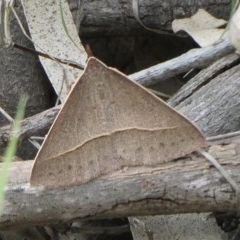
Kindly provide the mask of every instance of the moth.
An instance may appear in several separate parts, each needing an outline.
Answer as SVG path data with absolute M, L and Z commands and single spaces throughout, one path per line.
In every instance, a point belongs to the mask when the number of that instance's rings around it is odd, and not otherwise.
M 190 153 L 206 145 L 205 139 L 196 126 L 157 97 L 140 85 L 130 80 L 123 74 L 115 69 L 110 68 L 95 58 L 90 58 L 83 74 L 76 82 L 70 92 L 63 106 L 51 128 L 35 160 L 30 181 L 31 186 L 43 186 L 47 188 L 57 188 L 83 184 L 101 176 L 117 171 L 124 167 L 145 166 L 155 166 Z

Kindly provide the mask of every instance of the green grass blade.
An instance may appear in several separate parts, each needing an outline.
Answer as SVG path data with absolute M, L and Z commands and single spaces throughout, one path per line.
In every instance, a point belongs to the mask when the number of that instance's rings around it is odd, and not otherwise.
M 0 214 L 2 213 L 4 197 L 4 189 L 7 183 L 7 181 L 11 165 L 12 160 L 15 155 L 17 148 L 19 134 L 21 126 L 21 122 L 24 116 L 24 115 L 27 99 L 28 98 L 25 97 L 21 98 L 19 103 L 16 116 L 14 121 L 9 143 L 6 150 L 3 160 L 2 168 L 0 172 Z

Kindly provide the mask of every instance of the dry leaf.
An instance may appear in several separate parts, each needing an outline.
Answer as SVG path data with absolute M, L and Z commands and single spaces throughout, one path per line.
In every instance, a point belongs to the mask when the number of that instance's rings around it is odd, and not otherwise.
M 172 28 L 174 32 L 177 32 L 182 30 L 187 32 L 198 44 L 202 47 L 210 45 L 219 40 L 223 33 L 224 33 L 224 29 L 219 29 L 219 27 L 221 27 L 226 24 L 226 21 L 222 19 L 218 19 L 214 17 L 207 12 L 203 9 L 199 9 L 196 14 L 192 16 L 189 18 L 182 19 L 178 19 L 174 20 L 172 24 Z
M 87 55 L 80 41 L 67 1 L 62 0 L 58 1 L 50 0 L 21 0 L 24 9 L 24 13 L 28 22 L 28 26 L 35 48 L 39 51 L 64 60 L 68 60 L 84 66 L 86 65 Z M 60 64 L 52 60 L 41 57 L 39 58 L 56 92 L 62 101 L 65 100 L 69 92 L 72 81 L 81 75 L 83 71 L 63 64 Z
M 100 176 L 120 169 L 125 166 L 154 166 L 184 155 L 205 146 L 205 139 L 199 131 L 193 124 L 170 107 L 157 97 L 138 84 L 130 80 L 118 71 L 107 67 L 102 63 L 94 58 L 90 58 L 86 69 L 82 77 L 76 82 L 52 127 L 35 161 L 30 182 L 32 186 L 44 186 L 48 188 L 54 188 L 82 184 Z

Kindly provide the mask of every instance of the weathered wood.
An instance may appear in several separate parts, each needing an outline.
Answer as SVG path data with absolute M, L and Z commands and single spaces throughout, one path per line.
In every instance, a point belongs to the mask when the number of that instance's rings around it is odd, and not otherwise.
M 227 39 L 223 39 L 225 40 L 219 42 L 215 45 L 199 49 L 193 49 L 186 53 L 178 57 L 162 63 L 156 65 L 133 74 L 129 75 L 129 78 L 145 86 L 148 86 L 160 82 L 177 75 L 181 73 L 188 72 L 189 70 L 197 68 L 198 69 L 206 67 L 215 61 L 235 51 L 233 47 Z
M 132 1 L 114 0 L 108 0 L 104 1 L 82 1 L 82 8 L 79 12 L 83 13 L 80 17 L 82 20 L 80 31 L 83 36 L 102 35 L 100 36 L 112 34 L 110 35 L 139 34 L 147 32 L 134 17 L 132 7 Z M 139 0 L 139 16 L 142 21 L 147 27 L 162 30 L 171 31 L 171 24 L 174 19 L 188 17 L 194 14 L 199 8 L 203 8 L 218 18 L 228 19 L 230 11 L 230 0 L 213 0 L 215 1 L 203 0 L 196 1 L 188 0 L 182 1 L 174 0 L 170 1 L 166 0 L 147 0 L 141 1 Z M 73 0 L 69 0 L 70 6 L 72 10 L 75 19 L 78 13 L 77 8 L 79 1 Z
M 20 140 L 22 140 L 37 134 L 44 132 L 46 133 L 48 129 L 49 129 L 55 118 L 58 112 L 61 107 L 61 105 L 54 107 L 49 110 L 44 111 L 31 117 L 27 118 L 22 122 L 22 126 L 20 132 Z M 11 125 L 7 125 L 1 128 L 0 129 L 0 137 L 1 135 L 0 142 L 0 148 L 2 148 L 6 147 L 7 143 L 8 142 L 11 130 Z
M 233 59 L 233 64 L 239 64 L 233 67 L 227 66 L 222 69 L 222 73 L 212 78 L 208 79 L 209 82 L 205 82 L 204 84 L 199 84 L 197 88 L 186 98 L 181 100 L 178 105 L 174 107 L 183 114 L 188 116 L 207 136 L 212 136 L 239 130 L 240 126 L 239 117 L 238 113 L 240 112 L 240 91 L 239 93 L 240 83 L 239 79 L 240 77 L 240 70 L 239 59 Z M 196 82 L 200 75 L 191 80 Z M 219 65 L 221 61 L 226 61 L 224 59 L 218 62 Z M 206 75 L 202 75 L 202 78 L 206 77 Z M 183 92 L 185 91 L 183 88 Z
M 184 158 L 173 161 L 154 168 L 126 168 L 113 174 L 99 178 L 81 186 L 71 187 L 53 190 L 46 190 L 39 188 L 32 188 L 28 185 L 33 161 L 18 162 L 14 162 L 11 170 L 10 179 L 6 191 L 5 206 L 0 221 L 0 228 L 10 227 L 35 225 L 52 223 L 62 221 L 69 221 L 74 219 L 107 218 L 120 217 L 138 215 L 150 215 L 195 212 L 222 211 L 234 211 L 236 207 L 236 197 L 234 192 L 222 176 L 203 157 L 192 154 Z M 240 160 L 240 137 L 227 144 L 220 144 L 210 147 L 209 152 L 218 158 L 225 168 L 233 177 L 240 184 L 239 168 Z
M 217 61 L 213 64 L 207 68 L 203 70 L 198 74 L 187 82 L 174 96 L 169 99 L 168 103 L 173 107 L 175 107 L 185 100 L 195 92 L 201 87 L 205 85 L 206 85 L 217 76 L 222 73 L 222 72 L 227 70 L 234 66 L 240 62 L 240 59 L 238 54 L 230 54 Z

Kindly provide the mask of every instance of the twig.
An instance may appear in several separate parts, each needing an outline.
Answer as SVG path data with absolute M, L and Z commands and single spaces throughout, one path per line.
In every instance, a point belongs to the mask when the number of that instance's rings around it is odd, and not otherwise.
M 213 165 L 230 184 L 232 187 L 236 192 L 237 193 L 239 193 L 240 191 L 239 192 L 239 187 L 233 179 L 225 170 L 214 157 L 213 157 L 208 153 L 201 149 L 196 152 L 200 154 L 203 156 L 209 161 L 213 164 Z
M 139 83 L 145 86 L 152 85 L 170 78 L 177 75 L 181 73 L 187 72 L 192 69 L 198 68 L 203 68 L 209 65 L 222 57 L 234 52 L 235 50 L 228 39 L 224 38 L 219 42 L 213 45 L 206 47 L 198 49 L 193 49 L 186 53 L 180 56 L 159 64 L 138 72 L 130 75 L 129 76 L 130 79 Z
M 84 66 L 75 62 L 68 60 L 62 59 L 48 55 L 48 54 L 38 51 L 37 50 L 28 48 L 24 46 L 18 45 L 20 44 L 13 43 L 13 47 L 14 47 L 21 50 L 37 55 L 38 55 L 45 58 L 53 60 L 54 58 L 54 61 L 58 61 L 58 62 L 75 68 L 83 70 L 84 68 Z
M 15 122 L 14 121 L 12 117 L 2 108 L 0 106 L 0 113 L 11 123 Z M 28 139 L 28 140 L 32 145 L 38 149 L 40 148 L 40 146 L 38 142 L 33 139 L 31 140 L 32 139 Z M 9 133 L 8 136 L 10 136 Z
M 13 122 L 14 121 L 12 117 L 2 108 L 0 106 L 0 112 L 9 122 Z
M 240 131 L 235 131 L 237 132 L 233 132 L 225 134 L 218 135 L 216 136 L 208 137 L 205 139 L 209 142 L 221 141 L 226 139 L 235 137 L 240 135 Z
M 171 96 L 167 94 L 163 93 L 159 91 L 154 90 L 154 89 L 149 88 L 147 89 L 156 95 L 163 98 L 169 99 Z
M 231 176 L 222 166 L 213 156 L 206 152 L 202 149 L 201 149 L 196 152 L 198 153 L 205 157 L 208 161 L 210 161 L 213 165 L 227 181 L 235 191 L 236 193 L 236 210 L 238 217 L 240 214 L 240 189 L 236 182 Z
M 22 127 L 20 131 L 20 136 L 19 134 L 20 139 L 25 139 L 30 137 L 33 135 L 37 135 L 42 132 L 46 132 L 50 127 L 54 120 L 58 112 L 61 107 L 61 105 L 58 106 L 50 109 L 33 116 L 28 118 L 24 119 L 22 123 Z M 9 136 L 12 127 L 11 125 L 7 125 L 5 126 L 0 128 L 0 147 L 5 147 L 6 143 L 5 139 L 6 137 L 4 136 Z

